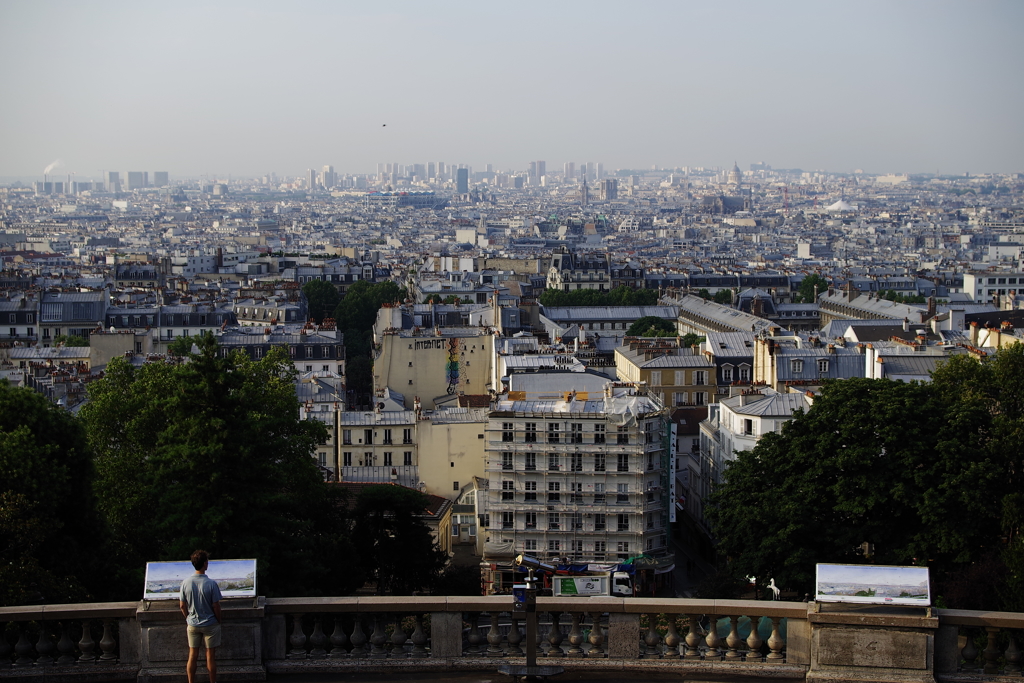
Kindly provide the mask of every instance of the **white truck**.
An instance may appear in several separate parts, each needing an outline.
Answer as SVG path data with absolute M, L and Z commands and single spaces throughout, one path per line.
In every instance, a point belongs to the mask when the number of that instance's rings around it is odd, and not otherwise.
M 618 571 L 600 574 L 576 576 L 555 575 L 551 577 L 552 595 L 556 597 L 579 596 L 598 596 L 633 597 L 632 579 L 628 573 Z

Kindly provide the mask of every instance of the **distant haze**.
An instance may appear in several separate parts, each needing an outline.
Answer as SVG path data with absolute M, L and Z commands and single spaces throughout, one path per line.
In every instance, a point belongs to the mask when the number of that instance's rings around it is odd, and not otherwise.
M 445 1 L 129 2 L 102 3 L 5 0 L 0 6 L 0 176 L 38 177 L 53 162 L 53 173 L 97 178 L 101 170 L 167 170 L 173 175 L 293 175 L 331 163 L 339 173 L 373 173 L 378 162 L 493 164 L 497 170 L 524 170 L 531 160 L 546 160 L 549 171 L 560 171 L 562 162 L 603 162 L 606 169 L 767 163 L 777 168 L 951 173 L 1024 171 L 1024 4 L 1020 0 L 748 1 Z

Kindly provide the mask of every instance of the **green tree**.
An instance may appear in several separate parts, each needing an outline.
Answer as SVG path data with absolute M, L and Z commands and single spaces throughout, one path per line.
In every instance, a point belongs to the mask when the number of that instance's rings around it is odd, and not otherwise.
M 195 337 L 181 335 L 177 337 L 172 341 L 168 343 L 167 349 L 168 353 L 174 356 L 183 357 L 188 356 L 192 353 L 192 348 L 195 342 Z
M 78 335 L 57 335 L 54 339 L 55 346 L 76 347 L 89 347 L 90 345 L 88 340 Z
M 706 288 L 702 288 L 698 290 L 697 295 L 698 296 L 706 300 L 711 300 L 712 296 L 710 292 Z
M 644 316 L 635 321 L 626 331 L 626 336 L 655 337 L 671 337 L 677 335 L 676 327 L 673 322 L 657 316 Z
M 731 289 L 721 289 L 713 295 L 713 302 L 723 305 L 731 305 L 733 301 L 733 293 Z
M 541 295 L 539 300 L 542 305 L 550 307 L 577 306 L 645 306 L 656 305 L 658 298 L 658 291 L 651 289 L 636 289 L 621 285 L 614 289 L 606 292 L 593 289 L 583 289 L 567 291 L 562 291 L 555 289 L 546 289 Z
M 30 389 L 12 387 L 0 380 L 0 605 L 46 602 L 73 602 L 106 595 L 89 592 L 100 586 L 104 567 L 101 556 L 106 536 L 92 491 L 94 469 L 84 432 L 73 417 Z
M 813 303 L 816 301 L 815 296 L 815 286 L 819 294 L 827 290 L 830 284 L 828 280 L 816 273 L 812 273 L 803 278 L 798 288 L 796 296 L 794 298 L 794 302 L 799 303 Z
M 193 338 L 200 351 L 183 364 L 149 364 L 136 368 L 119 358 L 109 363 L 105 377 L 89 385 L 90 400 L 80 412 L 97 459 L 99 505 L 114 533 L 123 566 L 130 568 L 122 583 L 141 582 L 139 572 L 146 561 L 184 559 L 197 547 L 204 547 L 217 558 L 257 557 L 261 592 L 306 595 L 338 590 L 338 568 L 350 552 L 342 532 L 345 523 L 333 489 L 323 482 L 311 455 L 328 434 L 321 422 L 300 420 L 293 382 L 294 370 L 285 351 L 276 348 L 256 362 L 241 353 L 222 355 L 212 334 Z
M 372 365 L 370 358 L 372 347 L 372 331 L 379 309 L 386 303 L 396 303 L 406 300 L 408 291 L 390 280 L 370 285 L 367 281 L 358 281 L 349 288 L 345 296 L 335 308 L 334 315 L 339 330 L 343 330 L 346 353 L 346 387 L 358 392 L 357 400 L 368 399 L 368 395 L 372 388 Z
M 694 333 L 688 333 L 683 336 L 681 342 L 683 347 L 688 348 L 702 343 L 706 340 L 705 336 L 698 335 Z
M 775 578 L 777 583 L 802 592 L 811 590 L 816 562 L 864 563 L 859 547 L 864 542 L 874 545 L 874 562 L 885 564 L 930 564 L 940 574 L 977 561 L 996 540 L 1006 467 L 991 460 L 984 441 L 991 419 L 982 402 L 951 400 L 952 393 L 937 386 L 879 380 L 853 379 L 825 383 L 812 408 L 785 425 L 780 433 L 767 433 L 751 451 L 739 452 L 724 474 L 725 482 L 712 493 L 708 511 L 722 554 L 729 558 L 735 574 Z
M 312 280 L 303 285 L 302 290 L 308 304 L 309 317 L 314 320 L 320 322 L 331 316 L 341 299 L 339 292 L 335 286 L 329 282 L 321 280 Z
M 433 585 L 447 562 L 446 556 L 437 546 L 428 527 L 419 517 L 427 507 L 428 501 L 424 494 L 404 487 L 388 485 L 365 486 L 357 499 L 354 512 L 355 523 L 353 539 L 361 565 L 367 577 L 377 582 L 377 594 L 407 595 Z

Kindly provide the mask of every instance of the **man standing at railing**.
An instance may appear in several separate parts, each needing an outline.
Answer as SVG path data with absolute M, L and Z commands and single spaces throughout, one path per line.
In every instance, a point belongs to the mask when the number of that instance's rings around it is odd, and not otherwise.
M 216 683 L 216 670 L 215 652 L 221 641 L 221 592 L 217 583 L 206 575 L 209 560 L 208 553 L 203 550 L 197 550 L 189 557 L 196 571 L 182 582 L 179 599 L 179 608 L 186 618 L 189 647 L 187 670 L 188 683 L 194 683 L 198 663 L 200 643 L 204 643 L 206 651 L 206 662 L 210 683 Z

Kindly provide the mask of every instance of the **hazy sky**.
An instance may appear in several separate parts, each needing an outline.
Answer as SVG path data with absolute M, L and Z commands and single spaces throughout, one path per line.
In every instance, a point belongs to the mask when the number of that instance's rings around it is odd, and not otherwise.
M 507 0 L 503 2 L 344 0 L 201 2 L 0 0 L 0 176 L 38 177 L 52 160 L 63 160 L 58 172 L 97 177 L 100 170 L 168 170 L 173 176 L 295 174 L 330 163 L 341 173 L 374 172 L 377 162 L 420 163 L 438 161 L 519 170 L 541 158 L 554 170 L 564 162 L 604 162 L 606 169 L 660 166 L 728 166 L 763 161 L 775 167 L 878 172 L 1024 172 L 1024 3 L 1019 0 L 695 1 Z

